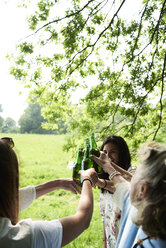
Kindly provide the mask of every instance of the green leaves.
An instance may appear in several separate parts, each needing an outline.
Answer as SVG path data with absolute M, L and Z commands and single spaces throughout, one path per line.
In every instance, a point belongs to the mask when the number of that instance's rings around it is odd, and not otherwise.
M 54 1 L 40 0 L 40 2 L 39 0 L 37 4 L 38 10 L 39 11 L 35 11 L 35 13 L 28 18 L 29 27 L 31 30 L 35 30 L 36 29 L 39 22 L 41 21 L 44 22 L 42 21 L 47 21 L 48 16 L 49 18 L 50 8 L 54 5 Z
M 24 70 L 18 68 L 12 67 L 10 68 L 10 72 L 17 80 L 21 80 L 26 78 L 27 74 L 28 73 Z
M 39 101 L 43 107 L 43 116 L 48 119 L 50 125 L 54 125 L 59 118 L 67 122 L 68 130 L 71 134 L 71 138 L 66 150 L 71 146 L 75 147 L 79 139 L 82 141 L 85 136 L 92 131 L 97 132 L 99 141 L 112 133 L 121 135 L 131 141 L 131 146 L 138 147 L 140 142 L 155 139 L 159 130 L 165 123 L 165 111 L 164 104 L 165 100 L 166 58 L 165 42 L 166 38 L 165 21 L 165 14 L 166 2 L 159 0 L 151 0 L 143 1 L 139 9 L 134 8 L 134 12 L 128 11 L 127 2 L 123 5 L 124 1 L 82 1 L 78 0 L 67 1 L 65 6 L 62 2 L 42 0 L 37 2 L 37 8 L 29 18 L 30 28 L 34 30 L 34 34 L 17 46 L 17 50 L 12 58 L 11 73 L 19 80 L 24 80 L 25 86 L 32 88 L 30 97 Z M 77 100 L 72 98 L 74 92 L 78 92 Z
M 24 42 L 18 46 L 20 50 L 20 52 L 26 54 L 24 55 L 31 54 L 34 52 L 33 47 L 33 45 L 32 44 L 27 42 Z

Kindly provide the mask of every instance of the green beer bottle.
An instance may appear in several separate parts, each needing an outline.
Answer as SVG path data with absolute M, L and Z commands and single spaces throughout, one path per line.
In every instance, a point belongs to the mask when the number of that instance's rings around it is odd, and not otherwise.
M 98 157 L 100 156 L 100 152 L 97 146 L 95 139 L 94 133 L 91 133 L 90 138 L 90 155 L 94 155 Z M 103 173 L 103 171 L 102 167 L 101 167 L 93 160 L 92 159 L 93 167 L 96 171 L 96 172 L 100 174 L 101 173 Z
M 90 152 L 90 149 L 89 140 L 87 137 L 84 142 L 85 142 L 85 149 L 83 158 L 82 163 L 82 170 L 86 170 L 93 167 L 89 156 Z
M 76 160 L 75 164 L 73 168 L 73 174 L 72 176 L 73 178 L 78 180 L 81 181 L 81 175 L 78 173 L 81 169 L 83 154 L 83 148 L 79 148 L 78 147 Z
M 85 138 L 84 142 L 85 146 L 86 149 L 87 145 L 89 148 L 90 144 L 89 138 Z

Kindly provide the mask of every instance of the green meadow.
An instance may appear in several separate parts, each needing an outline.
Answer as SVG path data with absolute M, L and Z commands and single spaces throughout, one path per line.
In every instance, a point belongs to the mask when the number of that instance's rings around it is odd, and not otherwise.
M 6 136 L 12 137 L 15 143 L 15 147 L 14 149 L 18 157 L 20 166 L 19 168 L 20 172 L 20 187 L 24 187 L 30 185 L 36 185 L 57 178 L 70 178 L 72 174 L 72 171 L 67 169 L 68 162 L 71 161 L 71 155 L 63 151 L 62 149 L 66 136 L 64 135 L 48 135 L 26 134 L 1 134 L 1 137 Z M 50 220 L 59 218 L 74 214 L 76 210 L 79 201 L 80 195 L 75 195 L 68 191 L 62 190 L 57 190 L 37 199 L 26 209 L 20 213 L 20 219 L 28 218 L 46 220 Z M 94 210 L 91 223 L 88 229 L 75 240 L 65 247 L 72 248 L 97 248 L 102 247 L 102 225 L 99 207 L 99 197 L 100 193 L 98 188 L 93 189 L 94 197 Z

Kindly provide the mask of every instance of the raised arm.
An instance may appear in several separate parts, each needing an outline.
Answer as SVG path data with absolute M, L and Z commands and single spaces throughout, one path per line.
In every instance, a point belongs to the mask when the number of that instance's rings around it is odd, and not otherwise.
M 102 189 L 105 189 L 113 193 L 114 193 L 115 189 L 113 182 L 109 180 L 103 179 L 98 178 L 98 179 L 95 186 L 97 186 Z
M 36 186 L 30 186 L 23 188 L 22 187 L 19 191 L 19 211 L 21 211 L 28 207 L 35 199 L 41 196 L 57 189 L 63 189 L 68 190 L 75 194 L 79 193 L 79 195 L 81 191 L 81 187 L 78 181 L 71 179 L 56 179 L 40 184 Z
M 130 185 L 129 180 L 130 182 L 131 177 L 127 177 L 127 175 L 125 174 L 127 178 L 126 180 L 123 172 L 121 174 L 120 171 L 115 169 L 110 162 L 109 158 L 108 158 L 107 154 L 102 153 L 100 157 L 93 156 L 93 158 L 109 175 L 109 180 L 111 181 L 107 181 L 105 182 L 110 182 L 105 189 L 106 189 L 114 193 L 113 195 L 115 204 L 121 209 L 122 209 L 123 201 L 126 194 L 130 189 Z M 98 179 L 96 185 L 99 185 L 99 187 L 104 188 L 104 184 L 105 186 L 104 182 L 100 181 L 104 179 Z
M 118 184 L 126 181 L 127 180 L 131 181 L 130 180 L 132 176 L 133 175 L 128 172 L 126 174 L 126 171 L 121 169 L 120 167 L 113 163 L 111 161 L 107 154 L 103 152 L 100 152 L 100 157 L 95 157 L 97 156 L 92 155 L 92 159 L 99 165 L 103 168 L 103 170 L 109 174 L 109 179 L 111 180 L 106 180 L 98 178 L 97 183 L 96 181 L 96 186 L 98 186 L 111 192 L 115 192 L 116 188 Z
M 68 190 L 76 194 L 81 192 L 81 188 L 79 182 L 75 181 L 77 180 L 69 179 L 56 179 L 49 181 L 45 183 L 35 186 L 36 192 L 36 198 L 40 197 L 41 196 L 57 189 L 63 189 Z
M 114 171 L 116 170 L 117 171 L 122 175 L 125 179 L 130 181 L 132 177 L 132 174 L 129 172 L 120 167 L 112 161 L 111 160 L 108 156 L 108 154 L 107 154 L 102 151 L 100 151 L 100 157 L 97 157 L 93 155 L 90 157 L 95 161 L 96 161 L 97 164 L 102 167 L 104 171 L 108 173 L 109 175 Z
M 61 223 L 62 223 L 63 229 L 62 246 L 64 246 L 73 240 L 78 236 L 86 229 L 88 228 L 90 223 L 93 211 L 93 201 L 92 186 L 95 185 L 97 179 L 97 175 L 94 169 L 88 169 L 90 170 L 82 171 L 81 174 L 83 178 L 83 182 L 81 195 L 76 213 L 75 215 L 63 218 L 60 219 Z

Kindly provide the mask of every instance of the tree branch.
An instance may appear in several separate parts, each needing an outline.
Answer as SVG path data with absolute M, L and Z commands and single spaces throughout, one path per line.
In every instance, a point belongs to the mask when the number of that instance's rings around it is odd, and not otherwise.
M 118 9 L 113 16 L 108 26 L 101 32 L 100 33 L 98 36 L 98 37 L 94 43 L 93 44 L 89 44 L 80 51 L 74 55 L 70 61 L 69 60 L 69 65 L 71 64 L 78 55 L 82 53 L 89 48 L 91 48 L 91 50 L 87 56 L 70 72 L 70 76 L 73 72 L 73 71 L 77 69 L 80 65 L 86 61 L 88 57 L 92 54 L 95 46 L 105 32 L 110 28 L 113 23 L 115 18 L 122 7 L 126 0 L 123 0 Z M 69 66 L 67 69 L 68 71 Z
M 161 126 L 163 111 L 163 107 L 162 100 L 164 92 L 164 81 L 165 75 L 164 77 L 166 66 L 166 52 L 165 54 L 163 66 L 162 75 L 162 83 L 161 88 L 160 103 L 160 117 L 157 129 L 156 130 L 154 135 L 153 140 L 155 140 L 157 134 Z
M 132 58 L 134 58 L 134 52 L 138 42 L 139 37 L 140 37 L 142 26 L 143 17 L 146 11 L 148 5 L 148 1 L 147 4 L 146 4 L 140 19 L 140 22 L 138 30 L 137 37 L 136 37 L 134 45 L 132 51 Z
M 160 12 L 160 16 L 159 17 L 156 25 L 154 29 L 153 33 L 149 42 L 150 43 L 146 43 L 148 44 L 136 55 L 134 56 L 139 56 L 152 42 L 154 38 L 155 34 L 158 29 L 160 22 L 162 18 L 163 12 L 164 14 L 164 9 L 166 2 L 166 0 L 165 0 L 163 4 Z
M 54 23 L 55 23 L 59 22 L 63 20 L 71 17 L 77 15 L 85 9 L 90 3 L 96 1 L 94 0 L 89 0 L 87 4 L 86 4 L 79 10 L 71 14 L 69 14 L 61 18 L 59 18 L 55 20 L 49 22 L 44 25 L 35 31 L 35 34 L 41 30 L 42 29 Z

